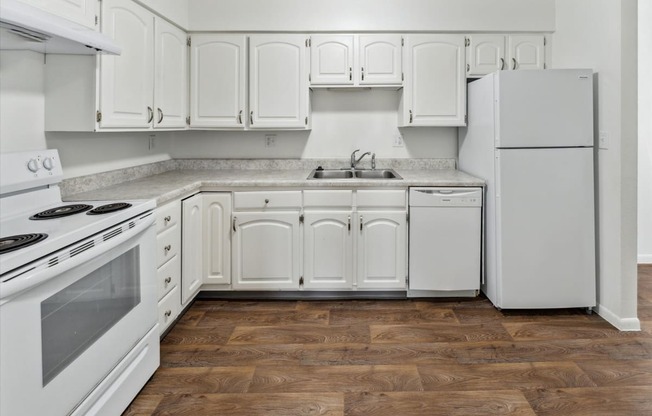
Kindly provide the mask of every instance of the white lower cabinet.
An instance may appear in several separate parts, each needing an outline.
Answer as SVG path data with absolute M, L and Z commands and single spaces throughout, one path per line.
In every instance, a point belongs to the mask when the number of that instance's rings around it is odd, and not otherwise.
M 171 323 L 176 319 L 181 309 L 179 289 L 181 270 L 181 248 L 180 244 L 181 238 L 181 201 L 177 200 L 156 208 L 157 254 L 158 299 L 159 325 L 160 334 L 166 331 Z
M 202 284 L 226 285 L 231 283 L 231 243 L 230 239 L 231 235 L 230 231 L 231 207 L 231 193 L 227 192 L 208 192 L 200 194 L 202 200 L 203 220 L 203 234 L 202 238 L 203 246 L 203 269 Z
M 181 307 L 179 301 L 179 287 L 175 286 L 164 298 L 159 301 L 159 310 L 158 317 L 160 333 L 163 333 L 175 320 L 180 313 Z
M 358 211 L 359 231 L 359 236 L 357 240 L 357 284 L 359 289 L 406 289 L 407 217 L 406 211 Z
M 202 194 L 197 194 L 182 201 L 182 264 L 181 287 L 181 301 L 182 305 L 186 305 L 198 292 L 202 283 L 203 268 L 202 243 L 202 218 L 203 207 L 202 200 Z

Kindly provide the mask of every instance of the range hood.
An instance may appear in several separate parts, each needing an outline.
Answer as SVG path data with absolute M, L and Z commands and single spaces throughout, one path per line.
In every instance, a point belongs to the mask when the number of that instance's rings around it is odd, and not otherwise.
M 104 53 L 118 55 L 123 51 L 110 37 L 79 24 L 32 6 L 13 0 L 0 0 L 0 50 L 31 50 L 42 53 L 65 54 L 91 54 Z

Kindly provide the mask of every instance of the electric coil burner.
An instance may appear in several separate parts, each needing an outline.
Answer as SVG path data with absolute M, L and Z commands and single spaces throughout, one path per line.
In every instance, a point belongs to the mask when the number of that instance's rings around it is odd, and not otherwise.
M 121 202 L 117 203 L 112 203 L 100 206 L 93 209 L 87 212 L 87 215 L 98 215 L 110 213 L 128 208 L 132 206 L 132 204 Z
M 43 240 L 49 236 L 47 234 L 39 233 L 34 233 L 30 234 L 25 234 L 6 237 L 0 238 L 0 254 L 13 251 L 25 247 L 29 246 Z
M 93 208 L 93 205 L 79 204 L 73 204 L 71 205 L 66 205 L 53 208 L 40 212 L 30 217 L 31 220 L 43 220 L 54 219 L 68 216 L 83 212 Z

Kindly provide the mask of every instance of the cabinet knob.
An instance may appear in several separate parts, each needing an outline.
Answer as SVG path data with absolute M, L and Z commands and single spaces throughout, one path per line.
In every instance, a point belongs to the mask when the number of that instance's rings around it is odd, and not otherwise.
M 172 312 L 171 310 L 167 310 L 164 314 L 166 318 L 170 317 Z
M 164 248 L 164 249 L 166 253 L 170 251 L 171 249 L 171 245 L 166 245 Z
M 171 283 L 172 279 L 169 275 L 164 281 L 166 285 L 166 286 Z
M 265 199 L 264 201 L 265 205 L 269 204 L 270 200 L 269 199 Z
M 169 223 L 171 220 L 171 216 L 167 215 L 169 216 L 164 217 L 164 221 L 165 223 Z

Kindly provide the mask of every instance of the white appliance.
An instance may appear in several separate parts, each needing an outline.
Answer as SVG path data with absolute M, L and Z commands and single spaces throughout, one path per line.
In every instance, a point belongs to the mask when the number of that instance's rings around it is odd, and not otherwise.
M 409 192 L 409 209 L 410 221 L 409 244 L 409 278 L 408 297 L 435 296 L 476 296 L 480 291 L 481 268 L 482 188 L 473 187 L 463 188 L 439 187 L 412 187 Z
M 489 299 L 499 308 L 544 308 L 593 307 L 596 303 L 594 204 L 594 176 L 592 71 L 585 69 L 561 69 L 557 70 L 499 71 L 468 84 L 468 127 L 460 129 L 459 146 L 459 169 L 486 179 L 486 278 L 482 287 Z
M 154 201 L 63 203 L 57 185 L 63 176 L 56 149 L 42 151 L 1 154 L 0 159 L 0 384 L 0 415 L 120 415 L 159 365 L 159 335 L 157 319 L 157 294 L 155 258 Z

